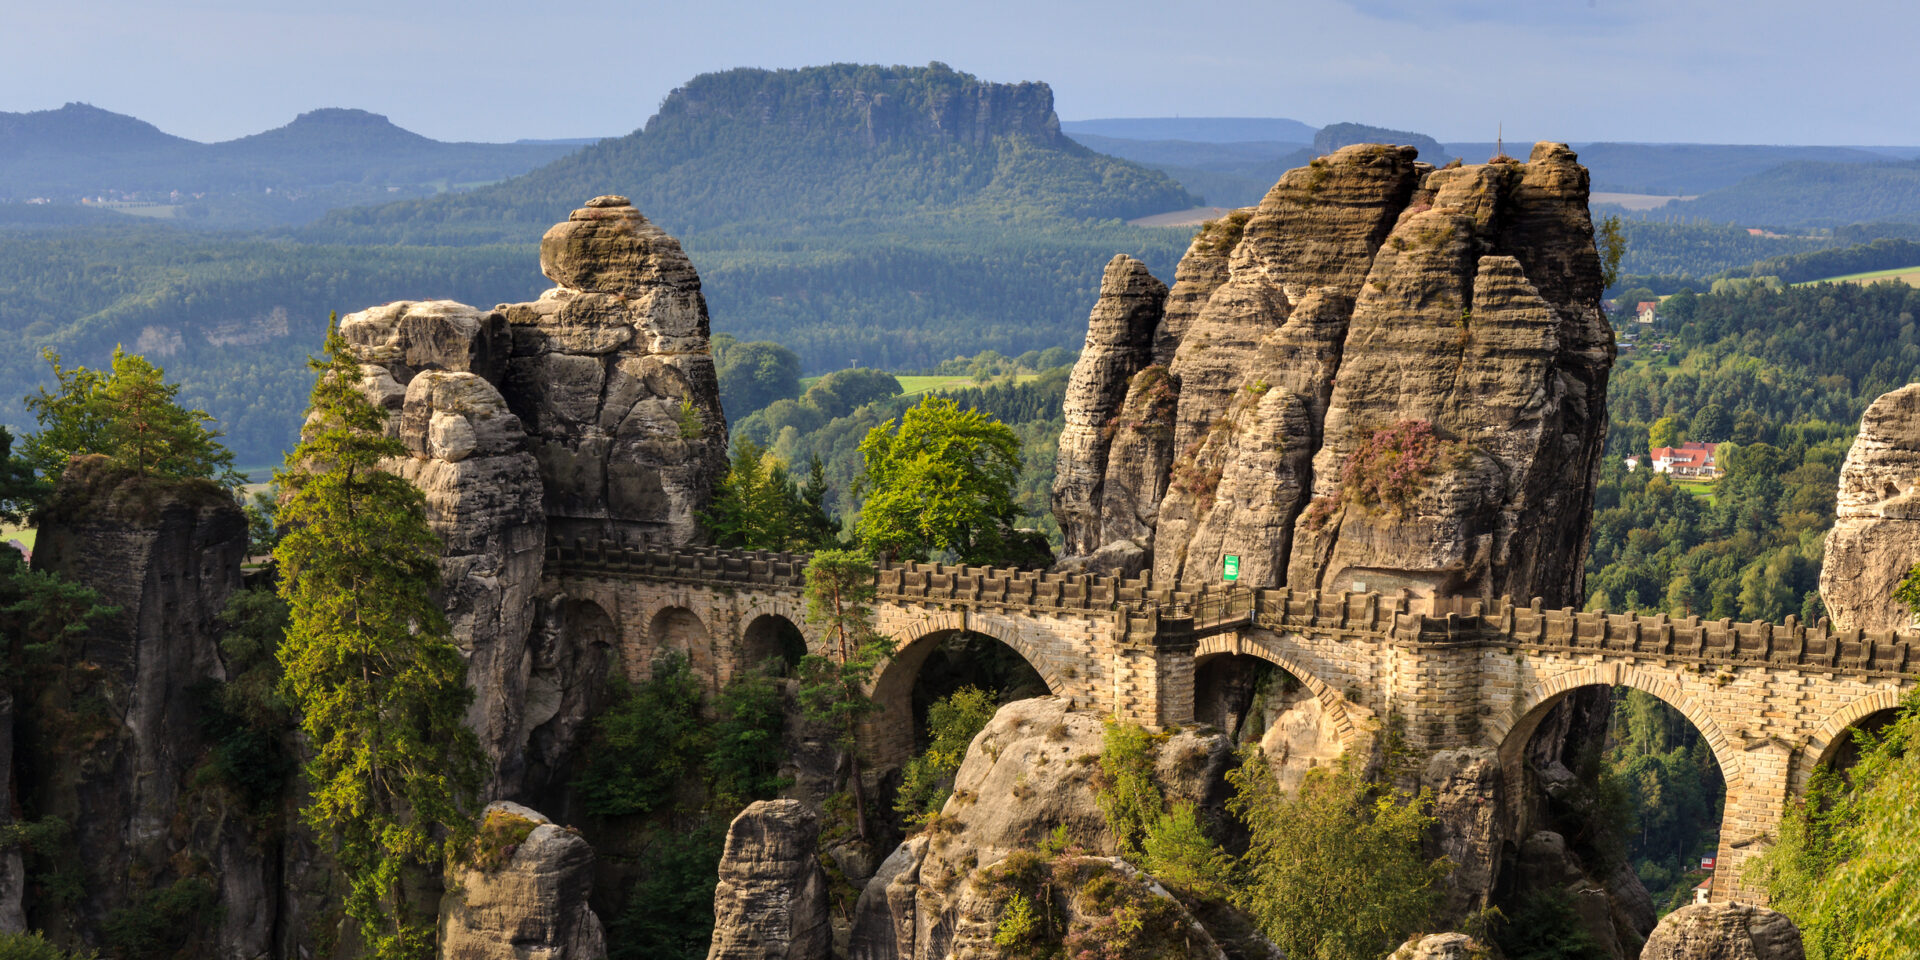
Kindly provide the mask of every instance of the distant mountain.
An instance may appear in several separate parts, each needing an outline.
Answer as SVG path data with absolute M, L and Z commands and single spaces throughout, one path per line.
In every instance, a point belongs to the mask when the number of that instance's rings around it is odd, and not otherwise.
M 620 193 L 672 232 L 696 235 L 713 229 L 738 234 L 828 229 L 851 222 L 898 223 L 940 216 L 1126 219 L 1197 205 L 1200 201 L 1163 173 L 1095 152 L 1062 135 L 1047 84 L 991 84 L 939 64 L 917 68 L 840 64 L 793 70 L 741 69 L 699 76 L 670 94 L 642 131 L 597 143 L 535 172 L 470 193 L 333 213 L 308 236 L 334 241 L 480 242 L 523 239 L 592 195 Z
M 224 226 L 254 226 L 309 221 L 331 208 L 399 196 L 428 195 L 466 185 L 497 181 L 529 170 L 576 149 L 571 145 L 444 143 L 401 129 L 382 116 L 361 110 L 324 109 L 302 114 L 286 126 L 230 141 L 206 144 L 166 134 L 149 123 L 83 104 L 69 104 L 57 110 L 0 114 L 0 203 L 44 199 L 57 205 L 104 199 L 108 205 L 152 216 Z
M 1082 134 L 1114 138 L 1141 140 L 1180 140 L 1213 143 L 1233 143 L 1267 141 L 1311 143 L 1318 129 L 1293 119 L 1277 118 L 1175 118 L 1116 118 L 1061 121 L 1061 130 L 1076 137 Z
M 1840 227 L 1861 222 L 1920 222 L 1920 161 L 1871 163 L 1800 161 L 1782 164 L 1690 201 L 1672 203 L 1658 209 L 1655 214 L 1750 226 L 1792 229 Z

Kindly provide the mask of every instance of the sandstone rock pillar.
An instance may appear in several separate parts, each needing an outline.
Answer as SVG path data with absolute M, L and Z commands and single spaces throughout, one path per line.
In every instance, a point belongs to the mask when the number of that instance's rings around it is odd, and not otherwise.
M 1821 595 L 1835 626 L 1840 629 L 1884 630 L 1913 624 L 1914 613 L 1892 597 L 1894 589 L 1920 558 L 1920 382 L 1882 395 L 1868 407 L 1841 471 L 1834 528 L 1828 536 L 1820 581 Z
M 452 865 L 440 915 L 440 957 L 444 960 L 602 960 L 608 948 L 601 922 L 588 905 L 592 884 L 594 853 L 584 838 L 520 804 L 498 801 L 487 806 L 473 856 Z
M 740 813 L 731 824 L 719 869 L 720 879 L 715 894 L 715 928 L 707 960 L 827 960 L 831 946 L 826 877 L 817 858 L 818 821 L 814 813 L 798 800 L 757 801 Z

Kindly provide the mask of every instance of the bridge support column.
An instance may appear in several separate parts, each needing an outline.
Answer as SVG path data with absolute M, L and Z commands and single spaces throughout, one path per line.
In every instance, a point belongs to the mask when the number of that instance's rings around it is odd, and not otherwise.
M 1128 617 L 1121 624 L 1123 632 L 1116 644 L 1112 710 L 1117 717 L 1155 730 L 1194 722 L 1194 655 L 1199 643 L 1191 619 Z
M 1727 776 L 1725 804 L 1710 898 L 1714 902 L 1738 901 L 1765 905 L 1769 899 L 1753 864 L 1755 857 L 1776 843 L 1789 799 L 1790 776 L 1794 758 L 1792 750 L 1778 740 L 1770 739 L 1751 746 L 1740 759 L 1738 771 L 1723 771 Z

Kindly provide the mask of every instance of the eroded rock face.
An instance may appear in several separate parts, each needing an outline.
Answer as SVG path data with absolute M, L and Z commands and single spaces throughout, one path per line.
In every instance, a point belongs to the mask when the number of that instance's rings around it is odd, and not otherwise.
M 1430 849 L 1450 860 L 1454 868 L 1445 889 L 1447 915 L 1461 917 L 1488 905 L 1498 880 L 1508 824 L 1502 813 L 1503 776 L 1496 751 L 1491 748 L 1463 748 L 1438 752 L 1428 760 L 1422 774 L 1422 785 L 1432 791 L 1434 827 L 1430 834 Z
M 1691 904 L 1664 917 L 1648 939 L 1640 955 L 1641 960 L 1804 960 L 1805 954 L 1800 931 L 1785 915 L 1762 907 L 1737 903 Z
M 758 801 L 741 812 L 730 825 L 715 891 L 715 928 L 708 955 L 709 960 L 826 960 L 831 949 L 827 879 L 818 858 L 818 818 L 802 801 L 788 800 Z
M 457 861 L 449 868 L 448 891 L 440 905 L 440 957 L 444 960 L 599 960 L 606 955 L 607 945 L 602 924 L 590 908 L 594 854 L 585 840 L 525 806 L 496 800 L 487 807 L 483 818 L 499 818 L 527 830 L 524 838 L 500 854 L 500 863 L 487 868 Z
M 1622 864 L 1617 869 L 1621 876 L 1585 867 L 1560 833 L 1542 830 L 1529 834 L 1521 844 L 1515 868 L 1515 890 L 1535 892 L 1557 890 L 1564 894 L 1581 924 L 1601 950 L 1617 960 L 1632 960 L 1654 927 L 1657 913 L 1630 865 Z
M 1895 588 L 1920 558 L 1920 386 L 1919 382 L 1885 394 L 1868 407 L 1841 472 L 1834 528 L 1828 536 L 1820 583 L 1822 598 L 1835 626 L 1842 629 L 1883 630 L 1912 625 L 1914 613 L 1892 597 Z
M 1486 956 L 1486 950 L 1470 936 L 1460 933 L 1441 933 L 1412 938 L 1392 953 L 1385 960 L 1474 960 Z
M 32 817 L 59 816 L 72 826 L 67 856 L 79 871 L 84 896 L 69 906 L 28 903 L 28 919 L 34 928 L 96 932 L 111 911 L 133 905 L 142 895 L 183 881 L 209 884 L 223 918 L 197 934 L 196 946 L 218 957 L 258 957 L 272 950 L 274 868 L 259 851 L 272 848 L 241 801 L 193 775 L 210 750 L 197 691 L 228 677 L 216 618 L 239 587 L 247 543 L 247 522 L 231 495 L 209 481 L 170 482 L 134 476 L 101 457 L 86 457 L 70 464 L 41 520 L 33 567 L 91 588 L 119 612 L 90 626 L 66 661 L 80 665 L 55 682 L 37 682 L 16 709 L 27 725 L 20 747 L 36 776 L 19 784 L 20 800 Z
M 547 543 L 610 539 L 637 546 L 680 546 L 698 539 L 697 518 L 725 464 L 727 434 L 708 344 L 708 319 L 698 277 L 678 243 L 619 197 L 599 197 L 550 230 L 541 242 L 541 268 L 558 285 L 533 302 L 480 309 L 448 301 L 398 302 L 348 315 L 339 328 L 362 364 L 364 392 L 390 412 L 389 431 L 405 443 L 410 455 L 390 467 L 426 492 L 430 523 L 445 542 L 442 560 L 446 607 L 477 695 L 469 718 L 493 762 L 493 796 L 543 797 L 575 747 L 604 670 L 612 635 L 604 613 L 561 596 L 539 596 Z
M 954 794 L 942 810 L 940 826 L 905 841 L 883 863 L 862 892 L 855 914 L 850 955 L 858 960 L 926 960 L 990 955 L 1001 906 L 990 880 L 1017 854 L 1031 854 L 1060 829 L 1082 849 L 1064 868 L 1075 875 L 1109 874 L 1146 884 L 1145 895 L 1166 897 L 1165 889 L 1117 856 L 1116 842 L 1097 803 L 1094 780 L 1103 737 L 1100 717 L 1070 710 L 1059 697 L 1040 697 L 1004 705 L 973 742 L 957 775 Z M 1181 731 L 1157 746 L 1154 775 L 1173 803 L 1204 804 L 1230 751 L 1230 741 L 1221 734 Z M 1266 942 L 1231 920 L 1200 922 L 1179 906 L 1179 925 L 1194 932 L 1183 948 L 1192 957 L 1226 956 L 1210 928 L 1232 926 L 1237 956 L 1268 956 L 1245 945 Z M 1058 904 L 1070 923 L 1090 925 L 1098 920 L 1066 890 Z
M 1068 534 L 1068 568 L 1124 572 L 1151 566 L 1156 582 L 1216 582 L 1222 554 L 1240 555 L 1240 583 L 1258 586 L 1536 596 L 1557 604 L 1578 598 L 1591 496 L 1605 429 L 1604 389 L 1614 350 L 1598 301 L 1602 280 L 1586 207 L 1588 174 L 1565 145 L 1541 143 L 1528 161 L 1432 170 L 1405 147 L 1353 145 L 1284 175 L 1258 206 L 1207 226 L 1189 247 L 1152 335 L 1116 335 L 1119 298 L 1104 293 L 1066 405 L 1069 423 L 1113 417 L 1096 442 L 1085 429 L 1063 437 L 1055 510 Z M 1416 424 L 1436 440 L 1421 481 L 1395 503 L 1363 495 L 1364 470 L 1349 483 L 1349 461 L 1395 424 Z M 1127 301 L 1143 317 L 1153 306 Z

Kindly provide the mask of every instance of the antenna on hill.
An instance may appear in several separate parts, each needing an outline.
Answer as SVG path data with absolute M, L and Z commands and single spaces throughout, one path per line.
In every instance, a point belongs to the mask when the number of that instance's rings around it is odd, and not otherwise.
M 1503 135 L 1503 121 L 1497 123 L 1496 156 L 1504 156 Z

